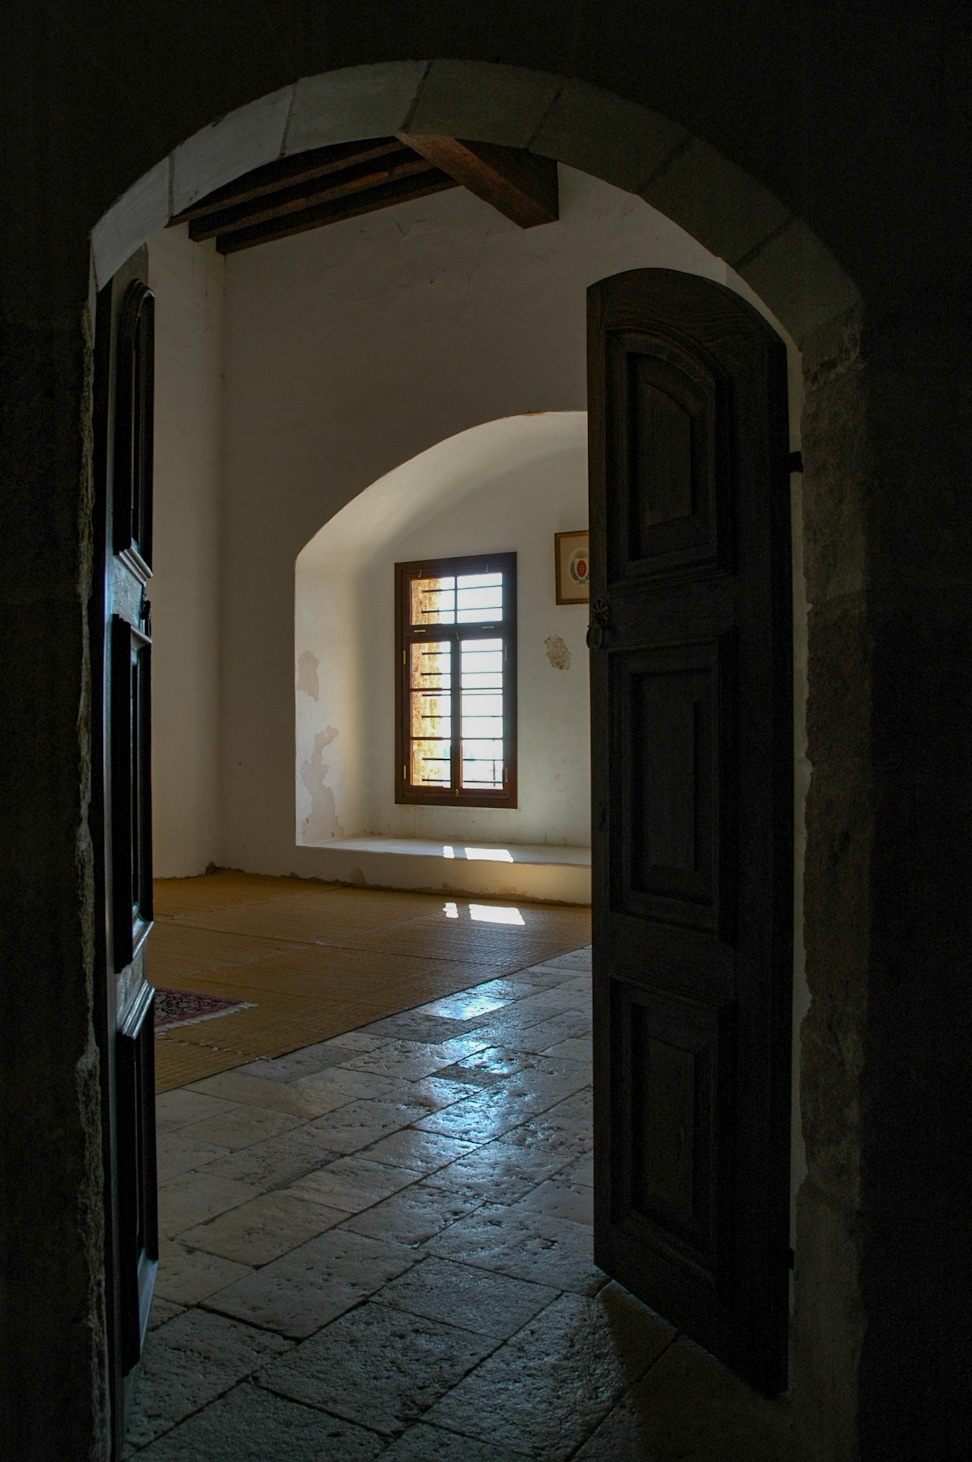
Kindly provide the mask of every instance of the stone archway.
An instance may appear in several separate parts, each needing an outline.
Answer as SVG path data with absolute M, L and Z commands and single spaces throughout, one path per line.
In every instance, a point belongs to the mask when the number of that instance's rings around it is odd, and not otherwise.
M 915 16 L 906 27 L 882 25 L 866 5 L 842 14 L 840 28 L 800 7 L 683 7 L 577 6 L 568 26 L 559 8 L 524 3 L 516 20 L 494 3 L 433 17 L 340 5 L 299 7 L 242 0 L 231 15 L 111 6 L 103 22 L 80 28 L 56 5 L 31 18 L 15 7 L 8 24 L 11 191 L 4 221 L 4 370 L 0 375 L 12 510 L 4 540 L 2 645 L 12 667 L 6 715 L 3 1029 L 15 1033 L 6 1053 L 4 1110 L 9 1193 L 0 1228 L 8 1252 L 6 1383 L 18 1456 L 105 1455 L 97 1056 L 92 1039 L 93 865 L 88 820 L 91 689 L 83 619 L 91 552 L 85 315 L 93 226 L 96 267 L 108 272 L 169 215 L 171 194 L 201 161 L 216 181 L 282 147 L 293 103 L 313 95 L 348 136 L 406 119 L 413 101 L 455 106 L 469 136 L 519 141 L 501 128 L 527 108 L 530 146 L 559 117 L 565 160 L 648 197 L 735 265 L 802 345 L 807 392 L 804 419 L 811 760 L 805 920 L 813 1007 L 804 1028 L 804 1102 L 809 1172 L 801 1198 L 794 1395 L 821 1458 L 921 1456 L 942 1435 L 941 1456 L 963 1456 L 960 1384 L 950 1349 L 964 1336 L 965 1309 L 947 1299 L 966 1260 L 958 1151 L 966 1147 L 964 998 L 971 784 L 956 757 L 968 724 L 972 631 L 967 613 L 972 511 L 962 484 L 968 460 L 967 226 L 957 11 Z M 491 60 L 414 62 L 424 54 Z M 835 255 L 855 277 L 861 305 Z
M 93 274 L 99 287 L 147 237 L 202 196 L 252 168 L 309 148 L 401 131 L 437 133 L 529 149 L 579 169 L 646 199 L 733 268 L 799 343 L 809 344 L 839 326 L 859 303 L 856 288 L 825 245 L 767 189 L 707 143 L 657 113 L 592 86 L 544 73 L 482 62 L 437 60 L 354 67 L 306 78 L 233 111 L 193 135 L 128 190 L 99 221 L 92 233 Z M 832 1272 L 834 1234 L 854 1212 L 851 1188 L 824 1198 L 826 1240 L 805 1222 L 796 1240 L 798 1285 L 807 1276 L 811 1292 L 830 1291 L 834 1279 L 843 1294 L 836 1304 L 850 1317 L 841 1329 L 811 1301 L 798 1306 L 795 1322 L 796 1401 L 805 1407 L 809 1426 L 819 1403 L 831 1406 L 830 1384 L 815 1382 L 816 1404 L 801 1386 L 801 1375 L 818 1377 L 824 1355 L 839 1351 L 843 1370 L 854 1370 L 861 1335 L 844 1242 L 836 1276 Z M 803 1128 L 812 1172 L 817 1134 L 831 1129 L 835 1114 L 825 1094 L 833 1076 L 811 1040 L 813 1070 L 800 1072 L 818 1100 Z M 819 1007 L 814 1016 L 826 1027 L 830 1017 Z M 834 1430 L 853 1427 L 848 1415 Z M 810 398 L 807 417 L 813 422 L 815 406 Z M 808 860 L 812 879 L 815 863 L 811 847 Z
M 92 231 L 93 264 L 98 287 L 149 236 L 200 197 L 256 166 L 314 147 L 401 131 L 436 133 L 525 148 L 564 163 L 644 198 L 730 265 L 748 283 L 799 344 L 807 334 L 853 308 L 859 297 L 854 284 L 823 242 L 760 183 L 710 145 L 658 113 L 599 88 L 542 72 L 478 61 L 433 60 L 352 67 L 305 78 L 225 115 L 189 138 L 141 178 L 103 215 Z

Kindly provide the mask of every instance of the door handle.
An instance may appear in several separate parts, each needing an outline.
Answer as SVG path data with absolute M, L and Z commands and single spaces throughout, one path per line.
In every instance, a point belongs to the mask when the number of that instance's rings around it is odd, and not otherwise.
M 592 602 L 590 612 L 590 620 L 586 637 L 586 643 L 591 650 L 599 650 L 603 646 L 605 632 L 610 628 L 610 608 L 606 599 L 599 597 Z

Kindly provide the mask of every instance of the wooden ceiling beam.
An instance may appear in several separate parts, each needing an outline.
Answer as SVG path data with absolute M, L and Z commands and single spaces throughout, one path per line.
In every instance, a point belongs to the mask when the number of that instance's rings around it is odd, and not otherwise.
M 368 191 L 390 182 L 416 178 L 438 171 L 433 164 L 409 151 L 402 150 L 389 167 L 368 163 L 270 193 L 231 208 L 222 208 L 202 215 L 189 222 L 189 235 L 195 241 L 201 241 L 306 210 L 320 203 Z
M 403 135 L 331 145 L 273 161 L 208 194 L 171 220 L 172 224 L 186 223 L 195 242 L 215 238 L 218 251 L 225 254 L 462 185 L 525 229 L 556 220 L 559 212 L 556 162 L 526 151 L 439 136 Z
M 407 147 L 396 136 L 327 146 L 276 160 L 251 171 L 205 196 L 170 220 L 169 227 L 191 221 L 219 209 L 230 208 L 261 197 L 273 194 L 284 188 L 302 184 L 333 173 L 394 154 L 403 154 Z
M 225 233 L 216 235 L 216 250 L 224 255 L 365 214 L 373 211 L 456 187 L 456 181 L 434 168 L 418 176 L 394 180 L 355 194 L 317 204 L 301 212 Z
M 524 150 L 439 136 L 402 134 L 398 138 L 455 180 L 524 229 L 557 220 L 559 216 L 559 199 L 556 161 Z

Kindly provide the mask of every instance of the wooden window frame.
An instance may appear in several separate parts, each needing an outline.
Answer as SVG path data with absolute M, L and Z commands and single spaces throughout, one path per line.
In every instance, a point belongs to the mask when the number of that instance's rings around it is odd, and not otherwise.
M 512 808 L 517 807 L 517 775 L 516 552 L 427 559 L 395 564 L 396 642 L 395 646 L 396 804 Z M 409 711 L 409 646 L 424 640 L 447 640 L 457 644 L 460 638 L 502 639 L 504 650 L 504 707 L 503 730 L 504 758 L 504 787 L 500 790 L 479 789 L 464 790 L 457 784 L 441 790 L 414 787 L 408 780 Z M 410 585 L 417 578 L 488 573 L 503 572 L 503 619 L 491 624 L 437 625 L 411 626 Z M 453 737 L 453 781 L 458 781 L 456 770 L 458 736 Z M 455 693 L 458 697 L 458 677 L 454 674 Z

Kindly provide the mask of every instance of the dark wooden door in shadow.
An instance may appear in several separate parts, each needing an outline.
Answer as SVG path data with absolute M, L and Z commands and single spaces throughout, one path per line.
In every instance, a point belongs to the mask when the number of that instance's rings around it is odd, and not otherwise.
M 708 280 L 667 270 L 636 270 L 602 281 L 589 290 L 589 380 L 593 781 L 596 1259 L 601 1266 L 761 1389 L 775 1393 L 786 1385 L 792 948 L 792 653 L 786 352 L 767 322 L 739 296 Z
M 155 1144 L 153 991 L 146 974 L 146 941 L 152 925 L 151 815 L 151 619 L 147 588 L 152 573 L 153 297 L 146 284 L 147 252 L 141 249 L 105 287 L 97 298 L 94 395 L 94 467 L 95 561 L 89 619 L 93 662 L 95 754 L 92 772 L 92 828 L 96 843 L 96 985 L 102 1084 L 106 1243 L 106 1293 L 114 1457 L 122 1456 L 125 1380 L 141 1354 L 158 1260 Z

